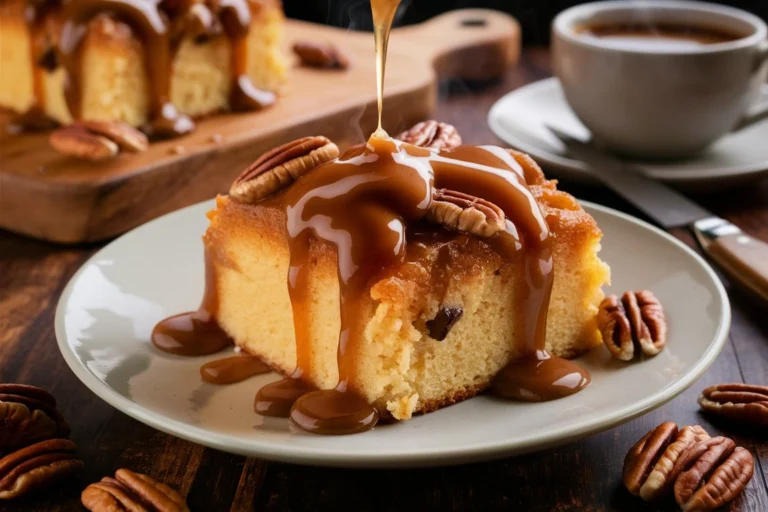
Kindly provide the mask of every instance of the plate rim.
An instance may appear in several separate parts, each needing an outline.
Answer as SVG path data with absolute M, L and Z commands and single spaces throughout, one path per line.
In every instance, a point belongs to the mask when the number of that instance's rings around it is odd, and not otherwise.
M 415 452 L 402 451 L 389 454 L 356 454 L 352 456 L 331 449 L 283 444 L 276 448 L 272 443 L 256 441 L 244 442 L 231 437 L 169 418 L 141 406 L 108 387 L 80 362 L 67 341 L 65 326 L 65 308 L 75 284 L 87 267 L 101 257 L 102 253 L 123 238 L 151 224 L 162 222 L 169 216 L 183 216 L 188 210 L 215 205 L 214 199 L 192 205 L 157 218 L 128 232 L 103 247 L 89 258 L 72 276 L 62 291 L 56 306 L 54 329 L 59 351 L 72 372 L 88 389 L 111 406 L 146 425 L 179 438 L 218 450 L 280 462 L 331 467 L 388 468 L 446 466 L 507 457 L 544 449 L 597 433 L 635 418 L 665 404 L 680 394 L 698 380 L 717 358 L 725 345 L 731 322 L 731 308 L 725 288 L 710 265 L 699 255 L 685 244 L 658 228 L 622 212 L 587 201 L 579 201 L 587 209 L 614 216 L 650 231 L 683 250 L 710 278 L 721 304 L 719 324 L 712 341 L 694 365 L 685 375 L 649 397 L 620 408 L 598 421 L 585 421 L 577 428 L 563 427 L 545 435 L 532 436 L 523 441 L 512 442 L 495 441 L 474 444 L 455 449 L 431 449 Z
M 541 89 L 551 89 L 560 82 L 556 76 L 550 76 L 524 85 L 508 92 L 495 101 L 489 110 L 486 121 L 495 136 L 516 149 L 529 153 L 545 166 L 569 173 L 576 179 L 598 182 L 596 178 L 590 173 L 586 165 L 579 161 L 556 154 L 540 147 L 529 143 L 512 133 L 501 125 L 499 119 L 503 117 L 501 113 L 506 103 L 512 101 L 511 97 L 519 95 L 532 94 Z M 768 173 L 768 158 L 761 163 L 757 162 L 747 165 L 725 167 L 715 172 L 704 170 L 690 170 L 678 176 L 674 175 L 675 171 L 664 171 L 656 169 L 651 163 L 640 163 L 650 176 L 661 181 L 672 183 L 691 184 L 711 183 L 730 179 L 735 180 L 746 180 Z M 762 96 L 768 96 L 768 84 L 762 84 L 761 91 Z

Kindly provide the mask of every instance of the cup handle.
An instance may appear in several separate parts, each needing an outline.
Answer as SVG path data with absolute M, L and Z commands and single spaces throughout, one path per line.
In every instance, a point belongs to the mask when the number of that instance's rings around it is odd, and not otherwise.
M 745 114 L 734 127 L 731 131 L 737 131 L 768 118 L 768 94 L 762 93 L 762 100 L 756 104 L 751 106 Z M 764 40 L 758 45 L 755 65 L 755 69 L 758 70 L 768 61 L 768 40 Z

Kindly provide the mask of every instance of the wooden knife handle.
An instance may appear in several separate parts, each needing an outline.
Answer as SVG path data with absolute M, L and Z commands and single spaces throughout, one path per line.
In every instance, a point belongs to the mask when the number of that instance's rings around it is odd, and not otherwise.
M 735 233 L 720 236 L 714 239 L 711 243 L 704 247 L 705 251 L 718 263 L 729 276 L 768 302 L 768 244 L 744 233 Z

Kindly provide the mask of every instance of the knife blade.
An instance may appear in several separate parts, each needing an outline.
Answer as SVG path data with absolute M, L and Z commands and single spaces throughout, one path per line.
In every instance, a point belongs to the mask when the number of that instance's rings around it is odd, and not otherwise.
M 653 219 L 664 228 L 670 228 L 689 225 L 700 219 L 713 216 L 713 214 L 670 187 L 644 175 L 640 169 L 609 154 L 602 152 L 591 144 L 580 140 L 552 126 L 546 126 L 554 135 L 561 140 L 570 154 L 589 165 L 591 171 L 606 185 Z
M 561 140 L 570 154 L 587 164 L 591 172 L 603 183 L 666 229 L 685 226 L 693 232 L 705 253 L 731 278 L 758 297 L 768 302 L 768 244 L 745 233 L 728 221 L 713 214 L 670 187 L 644 175 L 641 169 L 599 149 L 592 144 L 581 140 L 552 126 L 546 126 L 556 137 Z

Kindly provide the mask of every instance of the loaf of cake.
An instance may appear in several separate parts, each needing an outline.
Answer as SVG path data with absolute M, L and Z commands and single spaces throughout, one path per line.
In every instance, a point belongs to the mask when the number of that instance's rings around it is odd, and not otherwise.
M 457 231 L 424 229 L 418 223 L 409 231 L 404 260 L 384 266 L 367 284 L 360 303 L 355 308 L 364 326 L 364 341 L 355 346 L 353 391 L 375 406 L 381 418 L 401 420 L 464 400 L 486 390 L 500 370 L 527 351 L 522 319 L 526 286 L 525 251 L 518 251 L 512 258 L 502 258 L 486 239 Z M 310 237 L 306 294 L 300 302 L 307 325 L 295 325 L 289 289 L 291 258 L 287 215 L 279 200 L 244 201 L 222 196 L 209 216 L 210 225 L 203 239 L 211 271 L 208 278 L 217 298 L 216 321 L 243 351 L 257 356 L 281 374 L 290 375 L 297 365 L 296 329 L 306 329 L 311 345 L 311 370 L 301 378 L 318 389 L 333 389 L 339 381 L 340 281 L 336 246 L 317 237 Z M 510 154 L 524 172 L 524 179 L 549 228 L 554 262 L 554 279 L 546 325 L 546 350 L 557 357 L 574 358 L 601 343 L 595 316 L 603 294 L 601 288 L 609 279 L 609 268 L 598 256 L 602 234 L 594 219 L 568 194 L 556 189 L 556 182 L 548 180 L 528 156 L 511 150 Z M 281 194 L 286 187 L 302 185 L 302 178 L 282 172 L 286 155 L 302 155 L 301 147 L 287 145 L 279 153 L 265 155 L 266 165 L 277 165 L 279 172 L 257 185 Z M 318 164 L 317 155 L 304 149 L 301 170 Z M 250 190 L 241 187 L 247 200 Z
M 283 16 L 280 0 L 140 0 L 2 0 L 0 4 L 0 106 L 26 115 L 26 121 L 33 124 L 44 119 L 66 124 L 76 120 L 122 121 L 138 127 L 147 126 L 150 133 L 162 136 L 188 132 L 194 125 L 190 118 L 231 110 L 257 109 L 275 102 L 275 93 L 285 78 L 286 62 L 280 48 Z

